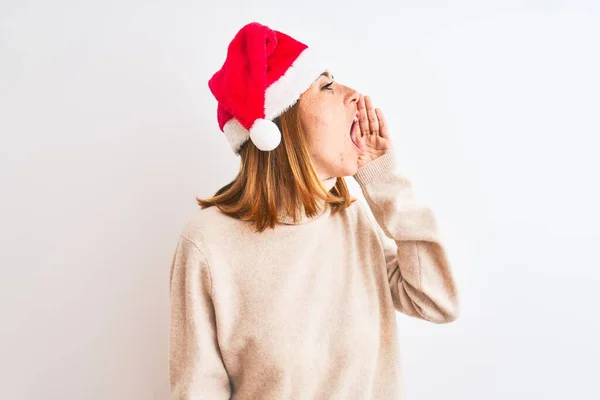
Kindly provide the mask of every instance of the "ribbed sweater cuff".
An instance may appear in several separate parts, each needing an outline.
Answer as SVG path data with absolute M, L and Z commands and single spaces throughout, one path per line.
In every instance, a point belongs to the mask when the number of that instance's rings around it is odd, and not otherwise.
M 361 187 L 367 185 L 372 182 L 384 179 L 392 172 L 396 169 L 397 165 L 396 155 L 394 151 L 391 151 L 369 162 L 358 169 L 354 177 Z

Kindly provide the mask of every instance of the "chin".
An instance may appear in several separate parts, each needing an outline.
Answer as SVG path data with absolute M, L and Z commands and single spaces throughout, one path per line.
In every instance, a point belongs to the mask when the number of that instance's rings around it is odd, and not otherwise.
M 352 153 L 346 152 L 342 158 L 334 161 L 338 161 L 329 163 L 328 168 L 323 168 L 323 171 L 327 171 L 326 176 L 346 177 L 355 175 L 358 169 L 358 156 Z
M 357 162 L 355 163 L 349 163 L 343 166 L 341 169 L 342 174 L 339 176 L 351 176 L 355 175 L 358 170 L 358 164 Z

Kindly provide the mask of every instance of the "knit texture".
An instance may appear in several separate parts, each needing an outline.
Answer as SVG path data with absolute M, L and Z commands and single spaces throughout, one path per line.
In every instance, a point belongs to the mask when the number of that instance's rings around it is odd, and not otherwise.
M 392 151 L 361 167 L 354 177 L 359 184 L 368 206 L 359 200 L 342 212 L 334 215 L 328 209 L 314 217 L 278 224 L 275 229 L 257 233 L 251 224 L 227 216 L 214 207 L 201 210 L 187 223 L 179 239 L 171 267 L 170 383 L 172 400 L 228 399 L 245 400 L 297 399 L 396 400 L 404 398 L 401 361 L 395 311 L 436 323 L 455 321 L 458 314 L 457 291 L 445 249 L 441 241 L 435 216 L 431 209 L 415 201 L 411 182 L 398 171 L 395 155 Z

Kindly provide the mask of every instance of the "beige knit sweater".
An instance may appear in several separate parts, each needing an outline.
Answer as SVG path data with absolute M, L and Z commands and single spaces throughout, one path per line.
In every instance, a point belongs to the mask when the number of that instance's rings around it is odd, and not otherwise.
M 457 293 L 447 256 L 431 209 L 416 202 L 409 180 L 398 172 L 393 151 L 366 164 L 354 175 L 373 214 L 359 201 L 335 216 L 326 207 L 321 215 L 295 222 L 288 219 L 273 230 L 257 233 L 250 224 L 227 216 L 214 207 L 200 210 L 183 229 L 172 264 L 171 279 L 170 383 L 172 400 L 228 399 L 243 400 L 353 400 L 394 400 L 403 398 L 402 375 L 395 316 L 395 311 L 437 323 L 452 322 L 457 316 Z

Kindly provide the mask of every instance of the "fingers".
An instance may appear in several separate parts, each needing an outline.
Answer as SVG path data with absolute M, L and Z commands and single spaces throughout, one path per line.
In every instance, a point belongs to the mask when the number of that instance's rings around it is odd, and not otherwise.
M 359 120 L 359 124 L 361 133 L 361 137 L 365 135 L 378 135 L 385 138 L 389 138 L 388 124 L 382 111 L 378 108 L 374 108 L 373 103 L 370 96 L 365 96 L 361 94 L 358 102 Z
M 362 135 L 362 136 L 358 138 L 358 142 L 359 148 L 361 149 L 361 153 L 366 147 L 366 142 L 368 135 Z
M 370 130 L 369 127 L 369 122 L 366 108 L 365 99 L 364 95 L 360 95 L 358 103 L 359 119 L 359 124 L 361 136 L 369 135 Z
M 381 137 L 385 138 L 389 138 L 388 124 L 382 111 L 378 108 L 375 109 L 375 110 L 379 124 L 379 132 Z
M 378 118 L 371 99 L 369 96 L 365 96 L 364 101 L 370 130 L 369 134 L 374 135 L 378 135 L 380 130 Z

